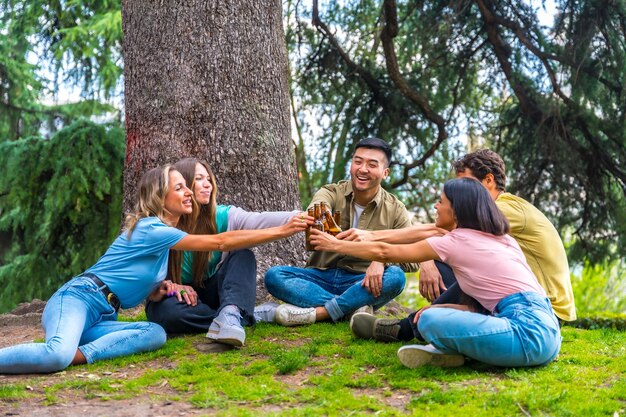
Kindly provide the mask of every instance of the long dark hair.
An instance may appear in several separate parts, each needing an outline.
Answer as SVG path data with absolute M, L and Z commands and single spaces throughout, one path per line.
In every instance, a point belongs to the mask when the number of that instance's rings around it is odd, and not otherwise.
M 209 204 L 203 205 L 198 205 L 194 204 L 194 213 L 191 215 L 186 215 L 182 216 L 177 227 L 191 234 L 217 234 L 216 211 L 216 205 L 217 189 L 215 177 L 207 161 L 194 158 L 185 158 L 175 163 L 173 167 L 180 172 L 191 190 L 193 191 L 194 185 L 196 164 L 200 164 L 205 167 L 209 175 L 212 186 L 211 198 Z M 192 285 L 196 287 L 204 287 L 204 275 L 211 256 L 212 252 L 193 252 L 192 273 Z M 169 269 L 169 276 L 171 280 L 177 283 L 181 282 L 181 276 L 182 252 L 176 251 L 172 251 L 170 258 Z
M 497 207 L 494 201 L 485 187 L 478 181 L 472 178 L 459 178 L 445 182 L 443 191 L 445 195 L 451 203 L 456 219 L 457 227 L 477 230 L 499 236 L 503 235 L 509 232 L 510 227 L 507 220 Z

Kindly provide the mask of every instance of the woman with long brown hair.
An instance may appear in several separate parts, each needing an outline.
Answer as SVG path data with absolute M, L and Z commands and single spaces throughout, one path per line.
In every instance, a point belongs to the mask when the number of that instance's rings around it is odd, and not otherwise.
M 207 332 L 207 337 L 218 342 L 242 347 L 245 340 L 244 326 L 252 325 L 257 321 L 273 321 L 274 308 L 268 304 L 255 308 L 256 290 L 256 258 L 249 248 L 235 251 L 215 251 L 174 253 L 171 257 L 169 270 L 172 281 L 184 285 L 179 288 L 187 295 L 198 298 L 187 300 L 173 297 L 156 302 L 149 302 L 145 308 L 148 319 L 163 326 L 168 333 L 194 333 Z M 244 229 L 251 230 L 279 226 L 288 222 L 299 211 L 250 212 L 234 206 L 216 204 L 217 188 L 215 177 L 208 163 L 197 158 L 187 158 L 174 163 L 192 189 L 197 209 L 193 213 L 182 217 L 178 228 L 192 234 L 211 234 Z

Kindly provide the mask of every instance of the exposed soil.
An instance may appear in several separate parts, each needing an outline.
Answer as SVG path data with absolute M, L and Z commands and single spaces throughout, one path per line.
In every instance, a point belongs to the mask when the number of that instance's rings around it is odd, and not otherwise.
M 25 399 L 18 402 L 0 402 L 0 416 L 33 416 L 42 417 L 75 416 L 103 417 L 108 416 L 125 417 L 148 416 L 186 416 L 207 414 L 207 410 L 193 409 L 191 405 L 183 402 L 163 401 L 155 401 L 148 392 L 131 400 L 115 400 L 96 398 L 85 398 L 84 392 L 68 390 L 56 396 L 60 399 L 57 404 L 49 405 L 44 403 L 39 399 Z M 44 333 L 41 327 L 41 315 L 46 302 L 35 300 L 30 303 L 23 303 L 10 313 L 0 315 L 0 347 L 31 342 L 37 339 L 43 339 Z M 69 368 L 65 371 L 43 376 L 35 375 L 0 375 L 0 386 L 11 384 L 21 384 L 36 379 L 38 384 L 32 390 L 42 390 L 49 386 L 57 383 L 70 376 L 77 378 L 95 379 L 103 376 L 120 378 L 137 376 L 143 373 L 146 368 L 165 368 L 172 365 L 161 361 L 154 361 L 131 366 L 124 369 L 124 374 L 115 374 L 99 375 Z M 167 387 L 161 386 L 159 391 L 151 394 L 164 394 Z M 125 314 L 138 313 L 141 309 L 135 311 L 126 311 Z
M 54 404 L 45 404 L 41 394 L 35 399 L 25 399 L 13 402 L 4 401 L 0 403 L 0 416 L 28 416 L 47 417 L 70 416 L 97 417 L 113 416 L 119 417 L 154 416 L 189 416 L 213 414 L 211 409 L 197 409 L 187 402 L 154 399 L 167 397 L 167 380 L 162 385 L 158 385 L 153 392 L 147 391 L 141 396 L 128 400 L 113 400 L 109 398 L 89 397 L 84 391 L 68 389 L 54 394 L 58 401 Z M 123 378 L 140 376 L 147 369 L 166 369 L 176 365 L 165 359 L 160 359 L 129 366 L 119 372 L 106 372 L 100 375 L 86 371 L 84 367 L 74 369 L 68 368 L 64 371 L 48 375 L 0 375 L 0 387 L 11 384 L 26 384 L 32 392 L 41 391 L 50 386 L 61 382 L 69 376 L 75 378 L 98 379 L 104 377 Z M 41 315 L 46 303 L 38 299 L 30 303 L 23 303 L 10 313 L 0 315 L 0 348 L 21 343 L 26 343 L 45 338 L 41 326 Z M 365 393 L 382 399 L 386 404 L 397 406 L 401 411 L 408 400 L 404 393 L 396 393 L 389 397 L 382 397 L 380 393 Z M 316 371 L 301 370 L 297 375 L 276 377 L 298 385 L 309 379 Z M 407 309 L 393 302 L 385 308 L 385 315 L 403 315 Z M 204 352 L 216 352 L 223 351 L 218 344 L 197 346 L 198 350 Z M 125 316 L 138 314 L 143 310 L 141 306 L 131 310 L 124 310 Z M 271 409 L 277 405 L 267 405 L 268 409 L 262 408 L 259 412 L 274 412 L 280 409 Z M 172 398 L 179 396 L 172 390 Z

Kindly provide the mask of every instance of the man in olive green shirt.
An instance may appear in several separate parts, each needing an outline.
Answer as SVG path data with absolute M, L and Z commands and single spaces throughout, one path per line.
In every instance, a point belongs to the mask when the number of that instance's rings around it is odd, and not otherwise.
M 336 253 L 322 252 L 313 252 L 304 268 L 285 266 L 274 267 L 267 271 L 265 278 L 265 286 L 273 296 L 288 303 L 278 306 L 275 312 L 275 321 L 286 326 L 312 323 L 323 320 L 337 321 L 364 306 L 379 308 L 401 293 L 406 283 L 404 271 L 416 271 L 417 264 L 390 266 Z M 403 203 L 382 188 L 380 184 L 389 174 L 389 165 L 391 158 L 391 149 L 387 143 L 377 138 L 366 138 L 356 145 L 350 168 L 351 180 L 323 186 L 314 196 L 310 205 L 324 202 L 331 211 L 341 211 L 341 229 L 346 230 L 354 227 L 370 230 L 398 229 L 410 226 L 410 217 Z

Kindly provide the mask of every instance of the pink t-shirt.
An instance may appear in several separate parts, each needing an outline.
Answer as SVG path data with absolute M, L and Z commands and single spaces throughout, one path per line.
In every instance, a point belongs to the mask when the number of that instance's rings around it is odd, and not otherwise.
M 509 295 L 521 292 L 532 291 L 545 296 L 545 291 L 540 285 L 527 263 L 524 255 L 515 239 L 508 235 L 498 236 L 467 228 L 459 228 L 441 237 L 431 237 L 426 240 L 442 261 L 449 265 L 453 270 L 460 287 L 464 292 L 475 299 L 484 307 L 490 311 L 494 310 L 500 300 Z

